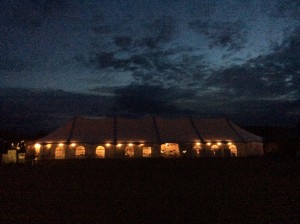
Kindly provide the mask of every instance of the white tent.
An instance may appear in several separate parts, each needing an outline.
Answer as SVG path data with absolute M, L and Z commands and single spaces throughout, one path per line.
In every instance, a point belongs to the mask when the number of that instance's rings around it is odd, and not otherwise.
M 246 156 L 259 155 L 263 154 L 263 147 L 262 138 L 247 131 L 227 119 L 222 118 L 216 119 L 182 118 L 169 119 L 150 116 L 138 119 L 133 119 L 112 117 L 98 118 L 76 117 L 44 138 L 39 139 L 35 147 L 39 158 L 52 158 L 101 157 L 109 158 L 136 157 L 158 157 L 162 156 L 166 157 L 195 156 Z

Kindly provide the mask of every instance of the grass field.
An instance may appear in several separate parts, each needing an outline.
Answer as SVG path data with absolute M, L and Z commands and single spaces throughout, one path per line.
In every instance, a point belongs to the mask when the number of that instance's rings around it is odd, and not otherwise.
M 107 160 L 48 161 L 34 165 L 24 164 L 9 166 L 0 165 L 0 224 L 13 223 L 155 223 L 276 223 L 300 223 L 300 160 L 284 160 L 260 158 L 232 158 L 230 159 L 157 159 Z

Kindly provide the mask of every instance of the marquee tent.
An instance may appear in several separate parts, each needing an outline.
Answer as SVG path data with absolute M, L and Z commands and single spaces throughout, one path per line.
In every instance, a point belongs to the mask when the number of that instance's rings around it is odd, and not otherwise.
M 139 119 L 134 119 L 114 117 L 93 118 L 83 117 L 75 117 L 64 125 L 48 135 L 38 140 L 34 147 L 35 152 L 39 159 L 90 158 L 131 158 L 154 157 L 213 157 L 244 156 L 263 155 L 263 143 L 262 138 L 251 133 L 245 130 L 226 118 L 213 119 L 193 118 L 175 118 L 173 119 L 147 116 Z

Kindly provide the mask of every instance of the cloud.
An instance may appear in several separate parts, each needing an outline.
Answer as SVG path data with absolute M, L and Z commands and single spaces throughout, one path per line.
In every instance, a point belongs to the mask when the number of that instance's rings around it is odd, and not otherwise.
M 208 79 L 207 84 L 213 87 L 234 92 L 238 98 L 259 99 L 263 99 L 278 100 L 283 99 L 290 100 L 300 98 L 300 81 L 299 77 L 300 73 L 300 41 L 299 28 L 297 28 L 292 35 L 285 40 L 284 43 L 275 50 L 267 55 L 257 57 L 252 59 L 241 65 L 237 65 L 224 69 L 218 70 Z
M 210 41 L 209 48 L 219 47 L 227 49 L 229 51 L 238 51 L 244 48 L 246 41 L 246 31 L 245 26 L 242 21 L 238 20 L 234 22 L 209 22 L 200 20 L 196 20 L 189 23 L 190 28 L 195 31 L 207 37 Z
M 146 47 L 150 49 L 154 49 L 159 47 L 163 44 L 164 44 L 168 43 L 172 41 L 177 31 L 176 30 L 177 25 L 175 21 L 172 17 L 166 17 L 168 16 L 157 19 L 152 22 L 150 22 L 144 26 L 144 31 L 146 35 L 136 41 L 138 46 L 142 47 Z
M 113 104 L 112 96 L 103 96 L 79 94 L 57 90 L 43 90 L 31 89 L 9 88 L 2 88 L 0 92 L 0 119 L 6 122 L 1 123 L 1 129 L 13 130 L 17 130 L 25 133 L 36 132 L 40 130 L 44 130 L 47 131 L 55 129 L 74 116 L 104 116 L 110 111 Z
M 178 48 L 162 49 L 150 49 L 139 52 L 133 49 L 132 52 L 127 52 L 127 55 L 118 56 L 119 51 L 113 52 L 101 52 L 90 58 L 88 65 L 100 70 L 113 69 L 122 72 L 126 71 L 130 73 L 135 81 L 142 83 L 155 83 L 161 85 L 175 85 L 182 84 L 187 85 L 193 83 L 197 80 L 198 84 L 205 74 L 204 70 L 207 70 L 207 66 L 204 60 L 204 55 L 190 55 L 187 49 L 179 47 Z M 85 60 L 78 56 L 75 60 Z
M 101 52 L 97 54 L 96 53 L 95 57 L 90 60 L 91 64 L 95 64 L 98 67 L 102 68 L 114 66 L 115 62 L 114 53 L 112 52 Z
M 65 11 L 69 8 L 70 4 L 69 0 L 44 0 L 42 4 L 42 8 L 45 13 L 52 16 L 56 16 L 54 15 L 65 13 Z M 37 0 L 33 0 L 35 1 Z M 39 2 L 38 0 L 37 2 Z
M 283 1 L 280 1 L 276 8 L 268 14 L 275 17 L 278 18 L 289 18 L 300 19 L 300 4 L 299 0 L 287 0 Z
M 216 1 L 191 1 L 190 4 L 187 4 L 187 8 L 190 13 L 195 16 L 200 17 L 206 18 L 212 15 L 216 12 Z
M 27 66 L 22 59 L 16 57 L 12 57 L 4 56 L 0 55 L 0 71 L 10 72 L 15 71 L 19 72 L 26 69 L 27 67 Z
M 113 33 L 113 27 L 109 25 L 98 25 L 100 26 L 95 26 L 91 28 L 92 30 L 95 34 L 99 34 L 103 35 L 104 34 L 108 34 Z
M 29 29 L 33 29 L 38 27 L 41 25 L 42 15 L 41 11 L 37 8 L 35 6 L 34 2 L 26 1 L 19 1 L 13 0 L 12 2 L 5 4 L 1 4 L 0 8 L 3 14 L 2 13 L 3 18 L 1 18 L 2 20 L 6 22 L 6 26 L 21 27 L 25 27 Z
M 189 111 L 185 111 L 176 106 L 176 100 L 189 98 L 195 94 L 193 91 L 176 89 L 171 87 L 167 88 L 156 85 L 140 84 L 131 84 L 131 85 L 119 88 L 115 90 L 116 101 L 115 109 L 114 109 L 117 113 L 133 115 L 158 114 L 162 115 L 165 114 L 177 114 L 186 113 Z
M 45 20 L 46 16 L 51 18 L 64 16 L 70 5 L 67 0 L 46 0 L 42 1 L 32 0 L 21 1 L 15 0 L 8 1 L 4 0 L 4 3 L 1 4 L 0 9 L 3 13 L 1 19 L 5 21 L 6 19 L 6 26 L 19 27 L 29 29 L 35 29 L 41 26 Z
M 118 36 L 114 38 L 114 42 L 116 46 L 122 48 L 126 48 L 130 47 L 132 42 L 132 38 L 128 36 Z

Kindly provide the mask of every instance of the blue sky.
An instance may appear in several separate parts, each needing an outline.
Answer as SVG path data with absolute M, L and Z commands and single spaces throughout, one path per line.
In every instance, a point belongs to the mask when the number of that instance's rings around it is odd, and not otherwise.
M 168 115 L 181 114 L 208 116 L 227 116 L 245 125 L 275 124 L 292 124 L 298 120 L 300 115 L 299 91 L 300 83 L 300 6 L 299 0 L 201 1 L 147 0 L 135 1 L 112 1 L 4 0 L 0 8 L 0 70 L 1 106 L 0 115 L 4 118 L 10 120 L 9 125 L 4 122 L 4 127 L 27 127 L 30 119 L 37 120 L 45 120 L 43 126 L 47 128 L 75 115 L 99 116 L 113 113 L 131 115 L 156 114 Z M 20 103 L 27 105 L 24 114 L 29 115 L 22 119 L 17 116 L 21 112 L 13 106 Z M 68 98 L 57 112 L 48 106 L 59 101 Z M 78 104 L 78 109 L 68 110 L 69 105 Z M 41 107 L 32 107 L 32 97 Z M 86 104 L 86 100 L 80 101 L 79 99 L 90 99 L 91 104 Z M 93 110 L 92 105 L 100 105 Z

